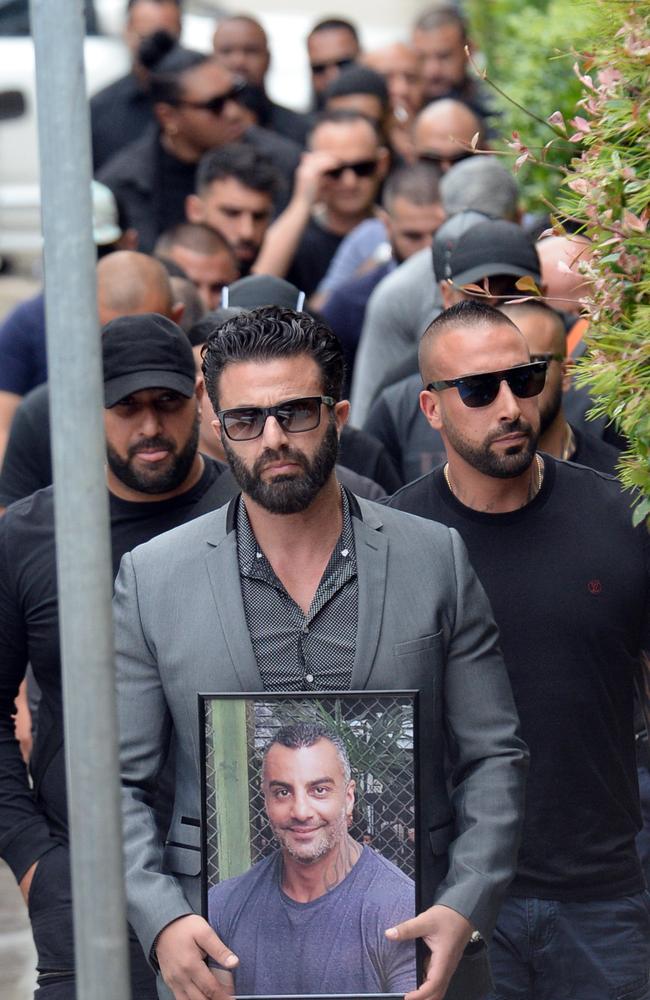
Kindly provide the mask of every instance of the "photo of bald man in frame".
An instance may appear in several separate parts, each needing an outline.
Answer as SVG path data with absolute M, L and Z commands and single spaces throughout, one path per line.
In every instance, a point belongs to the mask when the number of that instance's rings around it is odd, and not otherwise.
M 418 692 L 347 692 L 314 694 L 199 694 L 202 745 L 202 912 L 218 935 L 239 958 L 238 967 L 227 971 L 211 965 L 221 983 L 238 998 L 402 997 L 421 981 L 420 954 L 414 943 L 387 940 L 385 930 L 415 915 L 419 907 L 418 808 Z

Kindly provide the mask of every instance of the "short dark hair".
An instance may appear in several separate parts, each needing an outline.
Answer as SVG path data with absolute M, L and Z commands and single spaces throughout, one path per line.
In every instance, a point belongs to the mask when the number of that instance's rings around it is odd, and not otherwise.
M 429 31 L 433 31 L 448 25 L 455 25 L 459 28 L 462 40 L 467 40 L 467 24 L 459 9 L 452 3 L 444 6 L 434 6 L 426 9 L 420 13 L 413 25 L 413 30 Z
M 252 146 L 242 143 L 232 143 L 221 148 L 208 151 L 199 162 L 196 174 L 195 186 L 198 194 L 202 194 L 215 181 L 234 178 L 244 186 L 274 197 L 280 182 L 280 175 L 270 159 Z
M 371 95 L 379 99 L 386 113 L 389 105 L 389 93 L 384 77 L 368 67 L 354 64 L 341 70 L 337 77 L 328 84 L 323 92 L 323 99 L 325 103 L 331 98 L 359 93 Z
M 220 233 L 203 223 L 193 223 L 183 222 L 168 229 L 159 236 L 154 248 L 155 255 L 163 256 L 171 251 L 174 246 L 181 246 L 201 254 L 211 255 L 225 251 L 232 252 L 229 244 Z
M 314 134 L 323 124 L 341 124 L 352 123 L 360 121 L 366 123 L 373 131 L 379 144 L 382 139 L 377 123 L 372 119 L 358 111 L 347 109 L 337 109 L 322 112 L 318 115 L 307 137 L 308 147 Z
M 310 31 L 307 37 L 310 38 L 314 35 L 324 31 L 339 30 L 344 30 L 350 33 L 353 37 L 358 45 L 360 41 L 358 31 L 354 24 L 347 20 L 342 18 L 332 17 L 328 17 L 317 22 Z
M 267 754 L 273 745 L 277 744 L 290 749 L 299 749 L 311 747 L 321 740 L 327 740 L 334 745 L 342 767 L 345 781 L 349 782 L 351 775 L 351 765 L 347 749 L 341 737 L 332 729 L 320 722 L 305 722 L 292 723 L 280 728 L 266 745 L 263 752 L 262 773 Z
M 509 325 L 516 329 L 516 325 L 504 314 L 495 308 L 478 299 L 473 299 L 462 301 L 441 312 L 428 326 L 421 337 L 418 353 L 420 372 L 423 368 L 423 353 L 437 338 L 453 328 L 469 328 L 479 326 L 490 326 Z
M 219 409 L 218 386 L 220 375 L 229 364 L 250 361 L 263 361 L 306 354 L 316 362 L 322 374 L 323 392 L 338 401 L 341 397 L 345 366 L 341 344 L 328 326 L 307 313 L 276 306 L 265 306 L 240 314 L 225 322 L 208 340 L 203 350 L 203 372 L 206 390 L 215 412 Z
M 384 185 L 382 196 L 383 207 L 390 212 L 391 206 L 396 197 L 402 197 L 416 205 L 423 206 L 441 202 L 439 183 L 441 175 L 437 166 L 426 162 L 419 162 L 412 165 L 406 165 L 398 168 L 391 173 Z

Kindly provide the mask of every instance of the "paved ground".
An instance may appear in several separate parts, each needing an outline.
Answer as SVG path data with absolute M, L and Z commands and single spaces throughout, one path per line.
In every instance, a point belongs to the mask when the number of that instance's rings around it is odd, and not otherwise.
M 35 982 L 34 972 L 36 956 L 25 906 L 13 876 L 5 864 L 0 859 L 0 997 L 4 1000 L 30 1000 L 33 994 Z

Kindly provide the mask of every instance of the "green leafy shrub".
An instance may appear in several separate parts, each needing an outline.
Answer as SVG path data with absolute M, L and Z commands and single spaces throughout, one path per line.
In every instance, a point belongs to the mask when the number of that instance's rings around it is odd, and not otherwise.
M 581 86 L 572 69 L 575 59 L 574 50 L 587 51 L 593 37 L 598 17 L 597 4 L 591 0 L 467 0 L 464 6 L 468 16 L 471 37 L 482 56 L 487 76 L 499 89 L 490 95 L 500 114 L 499 129 L 506 139 L 494 143 L 494 149 L 507 151 L 507 142 L 514 132 L 536 156 L 522 166 L 519 176 L 523 202 L 528 211 L 544 212 L 549 202 L 556 205 L 562 175 L 560 169 L 568 165 L 575 151 L 570 143 L 557 141 L 544 153 L 544 148 L 555 135 L 545 120 L 557 110 L 567 119 L 573 115 L 576 103 L 582 95 Z

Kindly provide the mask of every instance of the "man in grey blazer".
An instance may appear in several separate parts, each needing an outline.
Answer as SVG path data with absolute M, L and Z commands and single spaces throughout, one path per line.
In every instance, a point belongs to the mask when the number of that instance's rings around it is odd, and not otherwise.
M 340 399 L 343 370 L 341 347 L 329 329 L 303 313 L 269 306 L 229 320 L 207 344 L 203 371 L 224 449 L 243 493 L 228 504 L 125 555 L 116 586 L 115 613 L 129 919 L 175 1000 L 197 1000 L 225 995 L 204 961 L 207 955 L 229 969 L 238 961 L 198 913 L 200 907 L 199 740 L 197 692 L 369 689 L 420 689 L 433 722 L 420 765 L 426 770 L 431 793 L 422 804 L 418 835 L 424 860 L 423 913 L 387 933 L 395 939 L 422 937 L 432 953 L 425 981 L 409 1000 L 478 999 L 487 989 L 486 978 L 466 974 L 473 958 L 468 952 L 448 986 L 465 949 L 477 947 L 473 938 L 490 935 L 503 893 L 514 871 L 521 824 L 527 759 L 489 605 L 456 532 L 360 499 L 340 487 L 334 473 L 338 438 L 350 405 Z M 172 821 L 165 839 L 157 828 L 150 804 L 159 773 L 171 747 L 175 753 L 176 779 Z M 161 982 L 160 996 L 171 996 Z

